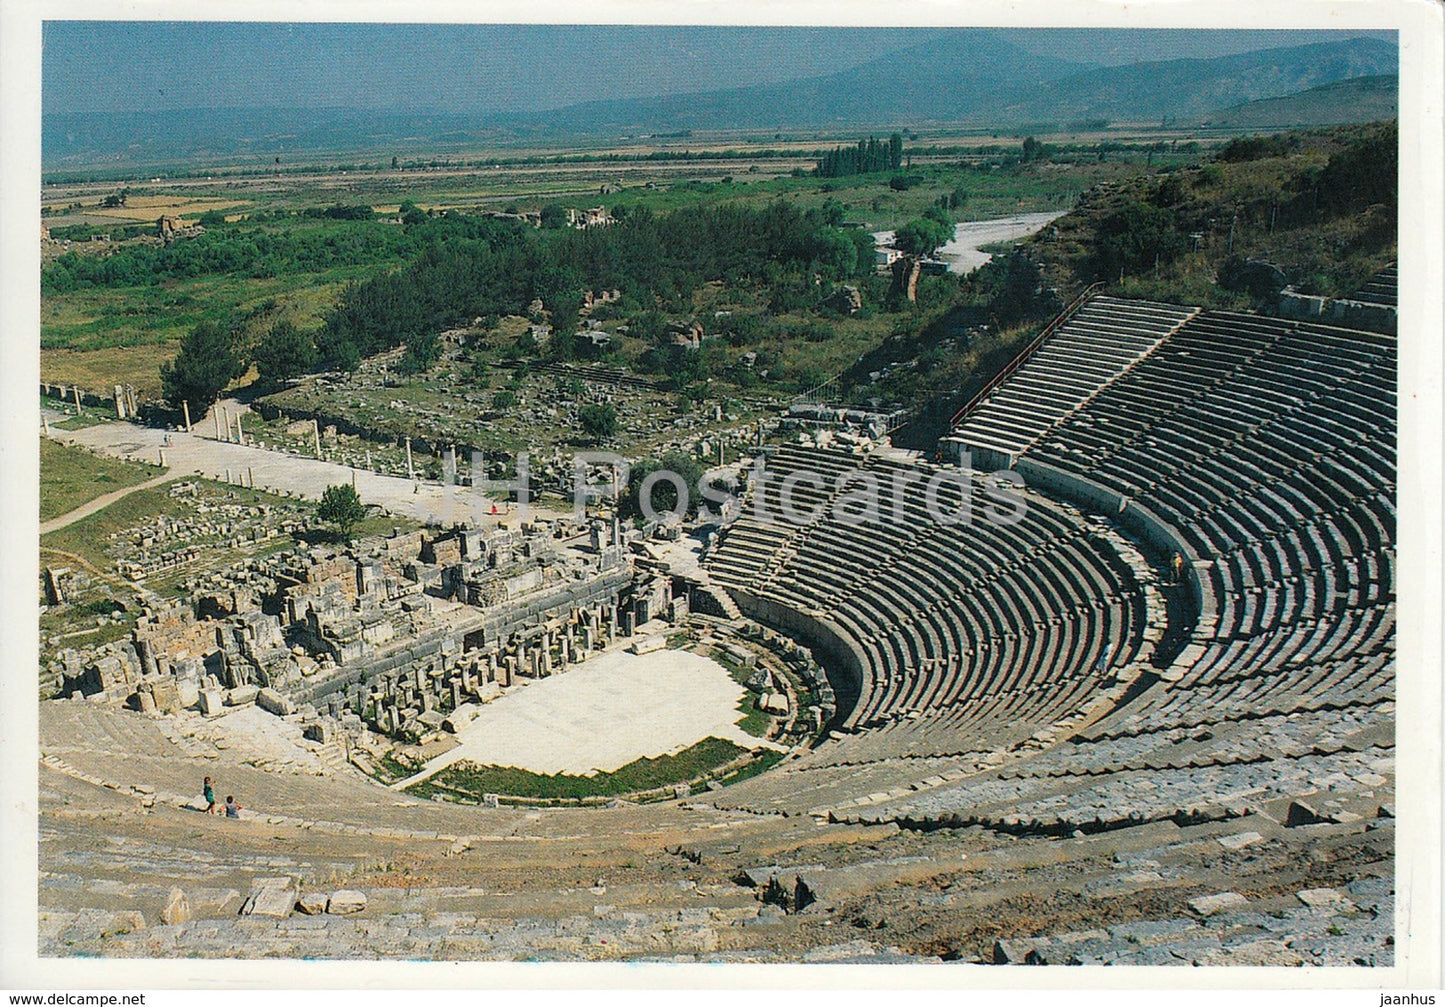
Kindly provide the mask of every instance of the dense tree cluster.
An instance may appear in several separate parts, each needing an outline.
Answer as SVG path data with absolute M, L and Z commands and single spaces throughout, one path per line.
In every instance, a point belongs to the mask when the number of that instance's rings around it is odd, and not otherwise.
M 524 314 L 535 298 L 543 301 L 555 333 L 549 352 L 563 359 L 579 351 L 575 338 L 576 308 L 585 289 L 619 289 L 633 304 L 686 307 L 693 292 L 710 280 L 735 285 L 759 285 L 775 292 L 798 287 L 812 292 L 812 274 L 838 279 L 872 273 L 872 240 L 866 233 L 829 227 L 822 211 L 805 211 L 780 200 L 760 210 L 725 204 L 688 206 L 665 214 L 638 209 L 613 227 L 541 232 L 506 221 L 476 221 L 471 230 L 430 246 L 406 268 L 348 287 L 315 339 L 319 355 L 328 365 L 348 369 L 365 356 L 477 317 Z M 635 334 L 660 338 L 663 315 L 650 307 L 639 314 Z
M 317 355 L 314 343 L 309 335 L 299 329 L 288 320 L 283 319 L 273 325 L 257 343 L 252 352 L 252 358 L 257 367 L 261 380 L 266 383 L 275 383 L 287 377 L 304 372 L 315 365 Z
M 1281 157 L 1289 154 L 1294 147 L 1287 137 L 1279 135 L 1255 135 L 1257 136 L 1238 137 L 1228 142 L 1216 155 L 1217 160 L 1226 163 L 1239 163 L 1271 157 Z
M 41 282 L 44 293 L 64 293 L 86 288 L 135 286 L 221 274 L 258 278 L 324 271 L 335 267 L 381 263 L 406 256 L 422 248 L 423 236 L 373 222 L 345 221 L 345 225 L 278 228 L 255 226 L 215 227 L 194 238 L 163 245 L 138 245 L 120 249 L 106 257 L 67 252 L 42 269 Z
M 838 147 L 824 155 L 819 161 L 815 169 L 815 174 L 820 177 L 830 178 L 897 170 L 902 166 L 902 136 L 895 131 L 885 143 L 873 137 L 860 141 L 856 146 Z

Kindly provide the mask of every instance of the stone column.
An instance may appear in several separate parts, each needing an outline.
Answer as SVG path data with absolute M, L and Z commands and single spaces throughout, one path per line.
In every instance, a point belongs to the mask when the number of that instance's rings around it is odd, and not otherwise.
M 405 438 L 405 445 L 408 479 L 415 482 L 415 475 L 410 436 Z
M 220 414 L 221 410 L 219 406 L 214 406 L 212 410 L 215 432 L 215 440 L 221 441 L 220 424 Z
M 321 459 L 322 455 L 321 445 L 319 437 L 319 422 L 313 418 L 313 433 L 316 458 Z
M 245 443 L 244 435 L 242 427 L 242 415 L 239 411 L 236 416 L 236 425 L 237 443 L 244 445 Z
M 72 391 L 77 415 L 79 415 L 81 411 L 81 402 L 80 391 L 77 384 L 76 386 L 72 386 Z
M 192 430 L 192 425 L 189 412 L 188 401 L 183 399 L 182 401 L 186 432 L 191 434 Z

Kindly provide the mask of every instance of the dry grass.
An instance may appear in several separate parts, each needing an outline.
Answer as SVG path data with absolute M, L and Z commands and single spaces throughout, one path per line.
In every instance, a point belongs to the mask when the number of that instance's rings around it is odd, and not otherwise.
M 74 384 L 86 389 L 100 390 L 119 383 L 134 385 L 142 398 L 160 395 L 159 363 L 172 358 L 176 350 L 175 342 L 158 345 L 119 347 L 82 351 L 42 348 L 40 366 L 43 379 L 51 383 Z

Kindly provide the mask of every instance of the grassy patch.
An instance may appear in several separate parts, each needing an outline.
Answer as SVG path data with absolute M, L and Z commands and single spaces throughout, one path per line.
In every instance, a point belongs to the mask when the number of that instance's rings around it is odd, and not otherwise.
M 724 785 L 731 785 L 759 775 L 777 765 L 784 758 L 785 753 L 774 750 L 768 750 L 763 752 L 756 758 L 729 774 L 718 778 L 718 782 Z
M 43 437 L 40 441 L 40 520 L 46 521 L 67 513 L 95 498 L 118 489 L 139 484 L 165 471 L 157 466 L 99 456 L 81 448 L 65 445 Z
M 735 709 L 743 716 L 737 723 L 740 728 L 747 733 L 757 737 L 767 737 L 772 726 L 773 716 L 756 707 L 758 696 L 746 688 Z M 720 649 L 715 649 L 709 656 L 722 665 L 737 684 L 745 686 L 748 679 L 756 672 L 757 668 L 744 667 L 728 654 Z
M 230 502 L 246 505 L 266 504 L 283 508 L 293 502 L 263 491 L 230 486 L 192 476 L 182 477 L 157 486 L 135 491 L 99 511 L 63 528 L 42 536 L 40 540 L 41 547 L 77 554 L 101 570 L 112 569 L 113 561 L 106 548 L 106 543 L 114 533 L 134 527 L 159 515 L 178 517 L 191 513 L 196 502 L 189 498 L 173 498 L 168 491 L 175 481 L 196 481 L 207 493 L 227 495 Z M 150 586 L 161 589 L 163 578 Z
M 754 736 L 764 738 L 768 736 L 773 720 L 771 715 L 756 707 L 756 699 L 749 691 L 739 703 L 738 709 L 743 715 L 742 719 L 737 722 L 739 727 L 745 732 Z
M 479 767 L 460 762 L 444 769 L 427 780 L 407 788 L 408 792 L 424 798 L 438 793 L 464 796 L 479 799 L 486 793 L 538 799 L 576 799 L 599 796 L 608 797 L 622 796 L 692 780 L 744 754 L 746 750 L 726 740 L 709 737 L 674 755 L 638 759 L 610 773 L 599 773 L 590 777 L 565 774 L 543 775 L 512 767 L 487 766 Z

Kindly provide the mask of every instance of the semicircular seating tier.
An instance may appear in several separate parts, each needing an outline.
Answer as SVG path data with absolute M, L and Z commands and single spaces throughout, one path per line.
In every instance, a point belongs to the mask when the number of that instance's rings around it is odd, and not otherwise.
M 821 626 L 857 646 L 857 698 L 840 694 L 845 734 L 724 795 L 726 804 L 768 810 L 869 806 L 871 817 L 1096 826 L 1111 820 L 1179 816 L 1210 807 L 1229 815 L 1315 789 L 1344 809 L 1392 762 L 1394 729 L 1396 338 L 1238 312 L 1197 312 L 1077 405 L 1075 389 L 1015 464 L 1030 485 L 1027 521 L 1013 527 L 843 527 L 826 519 L 800 529 L 738 521 L 713 557 L 713 574 L 738 597 L 746 611 L 804 638 Z M 1140 569 L 1120 531 L 1141 542 L 1161 567 L 1175 550 L 1184 558 L 1193 601 L 1171 615 L 1172 663 L 1129 681 L 1158 641 L 1151 572 Z M 812 464 L 812 453 L 786 447 L 770 463 L 785 473 Z M 860 464 L 881 472 L 896 464 L 875 454 Z M 1062 500 L 1110 518 L 1089 520 Z M 1127 315 L 1129 302 L 1113 300 L 1109 310 Z
M 710 576 L 729 590 L 745 613 L 773 627 L 808 640 L 831 658 L 843 742 L 788 766 L 787 777 L 805 765 L 834 769 L 906 759 L 953 759 L 1022 744 L 1071 722 L 1133 677 L 1152 642 L 1145 637 L 1149 606 L 1135 571 L 1143 559 L 1107 527 L 1039 494 L 995 484 L 994 479 L 879 452 L 867 455 L 784 446 L 767 460 L 763 482 L 751 488 L 748 507 L 708 557 Z M 816 516 L 801 524 L 784 520 L 784 503 Z M 866 485 L 878 486 L 878 512 L 867 513 Z M 807 801 L 807 787 L 792 779 L 790 802 Z M 910 760 L 900 778 L 913 780 L 921 764 Z M 1015 513 L 1016 502 L 1022 518 L 1009 524 L 990 517 Z M 966 493 L 973 511 L 971 520 L 954 520 L 963 514 Z M 838 488 L 838 479 L 851 473 L 852 482 Z
M 1102 828 L 1162 818 L 1184 821 L 1265 812 L 1278 818 L 1304 814 L 1293 799 L 1310 794 L 1308 815 L 1339 822 L 1372 814 L 1393 764 L 1395 708 L 1396 340 L 1391 336 L 1228 312 L 1203 312 L 1042 438 L 1017 464 L 1031 483 L 1110 504 L 1122 517 L 1147 513 L 1152 534 L 1164 529 L 1190 563 L 1199 612 L 1187 645 L 1161 678 L 1060 746 L 1003 770 L 959 781 L 864 816 L 1039 829 Z

